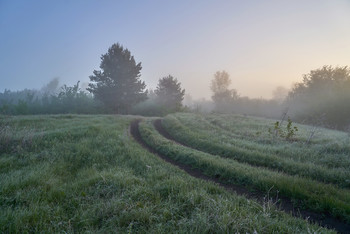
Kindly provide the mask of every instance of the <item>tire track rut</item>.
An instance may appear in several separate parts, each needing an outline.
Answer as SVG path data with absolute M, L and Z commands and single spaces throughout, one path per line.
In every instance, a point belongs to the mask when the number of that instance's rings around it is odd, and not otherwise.
M 142 119 L 137 119 L 131 122 L 129 131 L 133 137 L 141 146 L 162 159 L 184 171 L 188 174 L 196 178 L 215 183 L 229 191 L 250 199 L 256 200 L 258 203 L 263 204 L 268 196 L 268 194 L 258 191 L 252 191 L 243 186 L 223 183 L 220 179 L 207 176 L 200 170 L 174 160 L 158 152 L 147 144 L 142 138 L 139 129 L 139 123 Z M 307 210 L 296 209 L 289 198 L 278 196 L 280 197 L 273 197 L 271 201 L 277 201 L 276 204 L 281 211 L 291 214 L 295 217 L 302 218 L 327 228 L 335 229 L 338 233 L 350 233 L 350 225 L 328 215 L 322 214 Z M 183 144 L 175 140 L 163 127 L 161 123 L 161 119 L 156 119 L 153 123 L 156 130 L 165 138 L 185 147 L 192 148 L 188 145 Z

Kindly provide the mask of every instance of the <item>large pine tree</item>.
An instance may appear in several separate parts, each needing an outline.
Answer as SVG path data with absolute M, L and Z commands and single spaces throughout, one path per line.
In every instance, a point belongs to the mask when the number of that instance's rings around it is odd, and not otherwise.
M 105 104 L 105 106 L 117 113 L 128 114 L 132 106 L 146 99 L 147 99 L 147 92 L 145 83 L 140 80 L 141 63 L 136 64 L 134 58 L 128 49 L 124 49 L 120 44 L 114 44 L 109 48 L 107 53 L 101 56 L 101 62 L 100 66 L 101 70 L 94 70 L 92 75 L 89 77 L 91 82 L 87 90 L 94 94 L 94 96 Z

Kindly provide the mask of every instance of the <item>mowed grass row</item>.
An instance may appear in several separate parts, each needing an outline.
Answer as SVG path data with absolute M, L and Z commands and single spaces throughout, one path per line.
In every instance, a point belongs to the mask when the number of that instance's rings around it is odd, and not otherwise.
M 237 115 L 212 114 L 204 115 L 181 115 L 179 114 L 175 116 L 184 124 L 189 127 L 194 129 L 198 128 L 205 131 L 211 131 L 215 130 L 220 131 L 221 141 L 238 145 L 249 148 L 254 148 L 260 151 L 271 153 L 284 158 L 290 158 L 296 161 L 309 162 L 331 168 L 350 169 L 350 135 L 349 133 L 321 128 L 317 128 L 313 138 L 308 145 L 306 144 L 314 127 L 306 125 L 296 124 L 292 124 L 297 126 L 299 130 L 294 138 L 293 142 L 286 141 L 269 133 L 269 128 L 273 129 L 274 124 L 277 120 L 266 119 L 255 117 L 245 117 Z M 286 129 L 286 120 L 281 128 Z
M 278 193 L 293 200 L 296 206 L 306 208 L 320 213 L 329 214 L 350 224 L 350 191 L 337 188 L 333 186 L 317 182 L 296 176 L 292 176 L 272 171 L 262 168 L 254 167 L 247 164 L 241 163 L 214 155 L 209 154 L 176 144 L 175 142 L 168 140 L 160 135 L 156 130 L 151 122 L 142 122 L 140 125 L 140 131 L 143 138 L 148 144 L 159 152 L 177 161 L 201 170 L 205 174 L 214 178 L 218 178 L 222 181 L 229 184 L 239 184 L 249 188 L 265 192 L 271 192 L 274 194 Z
M 349 133 L 332 130 L 322 128 L 318 128 L 310 144 L 306 144 L 312 130 L 312 126 L 297 124 L 299 130 L 291 142 L 270 134 L 268 130 L 272 129 L 276 120 L 253 117 L 245 117 L 238 115 L 214 114 L 207 114 L 203 115 L 183 113 L 170 115 L 176 118 L 184 125 L 194 131 L 203 134 L 211 134 L 223 144 L 253 151 L 258 151 L 299 162 L 316 164 L 326 168 L 331 168 L 345 171 L 349 171 L 350 167 L 350 137 Z M 285 122 L 282 128 L 285 128 L 286 124 Z
M 0 154 L 0 233 L 71 233 L 75 232 L 112 233 L 251 233 L 304 233 L 311 232 L 330 233 L 334 232 L 292 217 L 276 210 L 268 204 L 262 206 L 254 202 L 228 192 L 214 184 L 193 178 L 174 166 L 170 165 L 144 149 L 129 136 L 128 127 L 133 117 L 104 116 L 58 115 L 56 116 L 29 116 L 0 119 L 1 123 L 12 129 L 16 129 L 16 133 L 0 137 L 2 145 L 10 146 Z M 14 145 L 19 139 L 34 139 L 24 144 Z
M 330 183 L 338 186 L 341 188 L 350 188 L 350 170 L 345 170 L 324 167 L 307 162 L 298 162 L 291 159 L 278 157 L 278 156 L 256 150 L 242 148 L 236 145 L 227 145 L 220 141 L 220 137 L 218 133 L 210 132 L 204 133 L 184 125 L 174 116 L 171 115 L 166 117 L 162 121 L 162 125 L 171 136 L 178 141 L 191 147 L 211 154 L 219 155 L 223 157 L 235 160 L 255 166 L 265 167 L 274 170 L 283 172 L 290 175 L 298 175 L 302 177 L 308 178 L 325 183 Z

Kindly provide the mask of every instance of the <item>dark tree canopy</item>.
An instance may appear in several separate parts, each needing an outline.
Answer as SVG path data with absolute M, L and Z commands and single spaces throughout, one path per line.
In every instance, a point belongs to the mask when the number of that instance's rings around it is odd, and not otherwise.
M 299 96 L 322 95 L 332 95 L 337 92 L 344 90 L 349 90 L 350 86 L 350 70 L 347 66 L 343 67 L 337 67 L 333 68 L 332 66 L 323 66 L 322 68 L 310 71 L 310 73 L 303 75 L 303 81 L 295 85 L 289 95 L 290 96 Z
M 134 58 L 128 49 L 124 49 L 120 44 L 114 44 L 109 48 L 107 53 L 101 56 L 101 62 L 100 66 L 101 70 L 94 70 L 92 75 L 89 77 L 91 82 L 87 90 L 94 94 L 94 96 L 105 104 L 109 108 L 118 113 L 129 113 L 131 107 L 147 98 L 146 84 L 140 80 L 141 63 L 136 64 Z
M 322 115 L 322 124 L 330 127 L 343 128 L 350 124 L 350 70 L 347 66 L 341 67 L 323 66 L 322 68 L 310 71 L 311 72 L 303 76 L 303 82 L 297 83 L 289 94 L 289 102 L 291 103 L 291 107 L 297 110 L 299 119 L 309 122 L 314 122 Z
M 181 83 L 175 78 L 170 75 L 169 76 L 159 79 L 158 85 L 155 91 L 157 98 L 158 102 L 165 108 L 172 111 L 177 111 L 181 109 L 182 105 L 182 101 L 184 97 L 185 93 L 185 89 L 181 89 Z

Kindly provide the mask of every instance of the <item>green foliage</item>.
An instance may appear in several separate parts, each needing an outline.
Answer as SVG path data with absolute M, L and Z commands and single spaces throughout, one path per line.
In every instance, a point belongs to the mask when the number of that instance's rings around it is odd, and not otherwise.
M 120 44 L 114 44 L 109 48 L 107 53 L 101 56 L 101 62 L 100 66 L 101 70 L 94 70 L 90 78 L 91 83 L 89 85 L 88 91 L 89 91 L 108 108 L 112 110 L 116 113 L 123 113 L 121 114 L 129 113 L 132 107 L 136 104 L 147 99 L 147 91 L 145 91 L 146 86 L 145 83 L 140 80 L 141 63 L 136 64 L 134 58 L 128 49 L 124 49 Z
M 275 121 L 273 129 L 269 128 L 268 131 L 270 135 L 278 136 L 285 139 L 290 141 L 291 140 L 295 137 L 297 130 L 298 132 L 298 128 L 297 126 L 293 126 L 292 120 L 288 117 L 286 128 L 284 131 L 279 121 Z
M 290 118 L 288 116 L 286 131 L 285 139 L 287 140 L 291 140 L 296 134 L 297 130 L 298 132 L 298 127 L 296 126 L 292 126 L 292 122 Z

